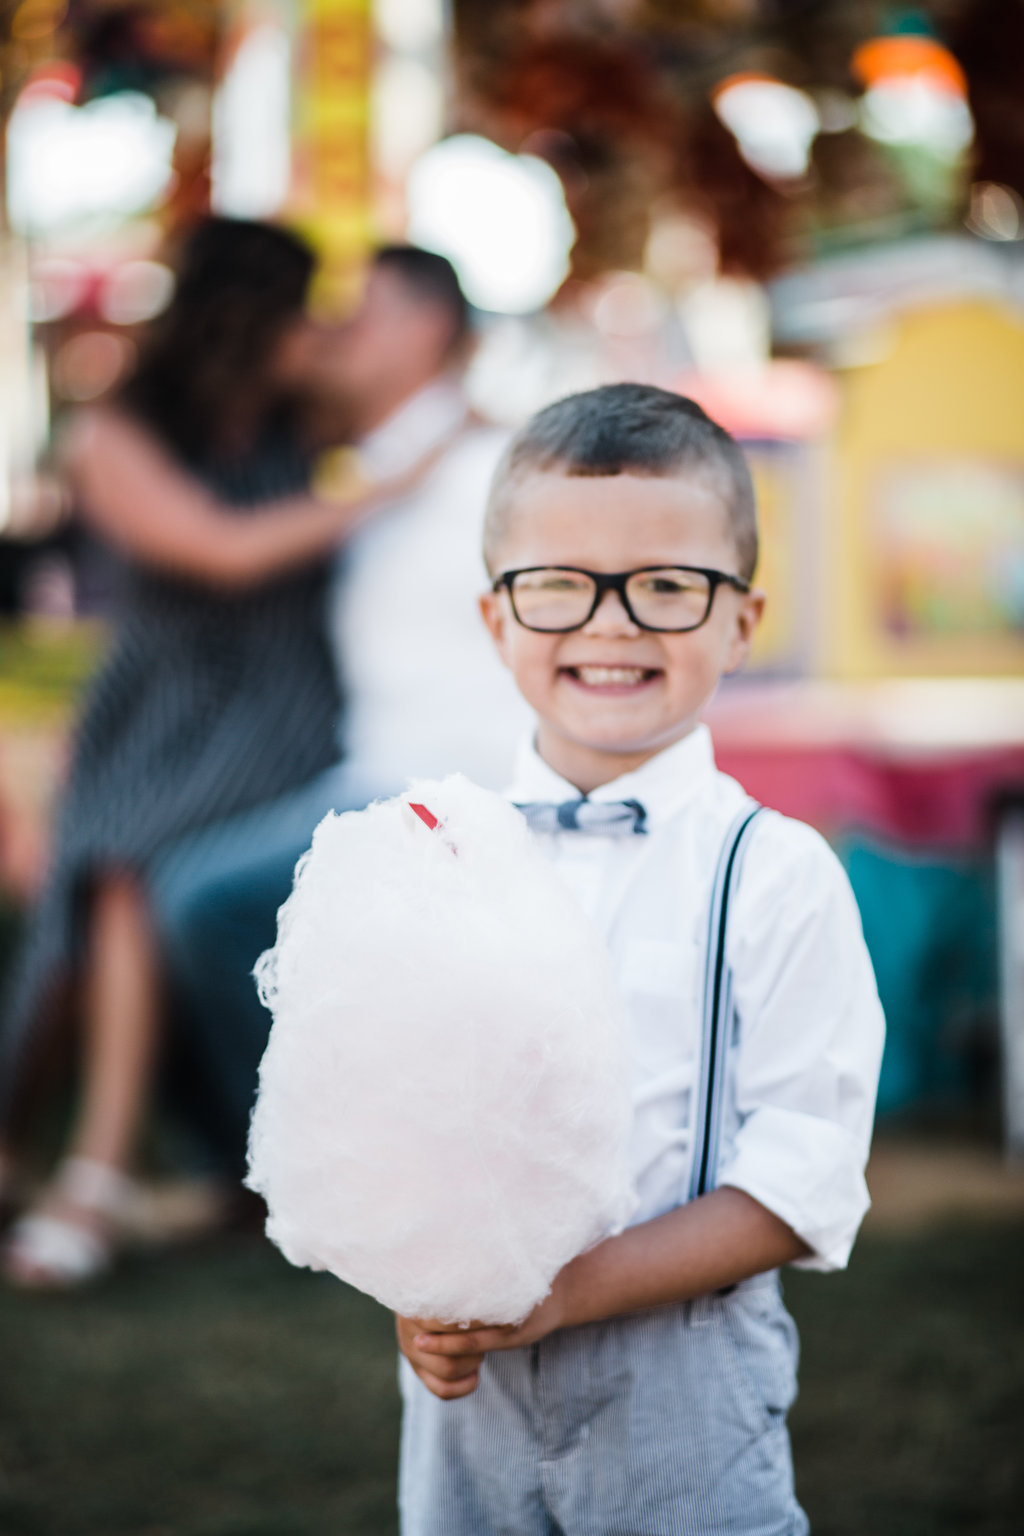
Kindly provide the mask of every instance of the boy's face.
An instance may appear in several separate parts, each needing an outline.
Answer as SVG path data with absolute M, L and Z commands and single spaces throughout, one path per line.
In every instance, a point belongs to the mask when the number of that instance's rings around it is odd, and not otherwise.
M 765 600 L 760 592 L 743 594 L 725 584 L 718 586 L 708 620 L 700 628 L 684 633 L 654 632 L 634 625 L 616 593 L 608 591 L 585 627 L 568 633 L 537 633 L 516 622 L 506 590 L 485 594 L 480 601 L 484 619 L 523 696 L 538 714 L 537 748 L 546 762 L 585 793 L 636 767 L 692 730 L 721 676 L 736 669 L 745 658 Z M 682 564 L 740 574 L 725 503 L 707 479 L 698 475 L 582 477 L 552 473 L 533 473 L 514 490 L 494 573 L 539 566 L 570 566 L 604 574 Z

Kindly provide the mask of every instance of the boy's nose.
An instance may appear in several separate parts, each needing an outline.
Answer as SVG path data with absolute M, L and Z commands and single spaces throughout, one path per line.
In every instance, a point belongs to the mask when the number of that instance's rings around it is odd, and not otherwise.
M 610 588 L 602 596 L 593 615 L 583 628 L 583 633 L 608 635 L 613 634 L 637 635 L 640 628 L 634 623 L 626 609 L 619 594 Z

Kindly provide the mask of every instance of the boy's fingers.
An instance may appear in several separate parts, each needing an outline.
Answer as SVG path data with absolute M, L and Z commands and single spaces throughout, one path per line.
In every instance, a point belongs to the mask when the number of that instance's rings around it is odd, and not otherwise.
M 517 1331 L 507 1327 L 494 1327 L 441 1333 L 426 1331 L 416 1334 L 414 1341 L 415 1347 L 425 1353 L 440 1356 L 449 1356 L 482 1354 L 491 1349 L 507 1346 L 509 1338 Z
M 426 1387 L 436 1396 L 443 1400 L 453 1400 L 470 1395 L 477 1387 L 479 1379 L 478 1370 L 455 1381 L 447 1381 L 424 1369 L 418 1369 L 417 1374 Z
M 520 1341 L 521 1330 L 517 1327 L 503 1327 L 483 1330 L 478 1331 L 474 1336 L 477 1348 L 483 1353 L 498 1349 L 517 1348 Z
M 453 1357 L 469 1355 L 478 1355 L 482 1353 L 476 1342 L 478 1336 L 475 1332 L 441 1333 L 424 1331 L 416 1335 L 413 1342 L 416 1349 L 424 1353 L 439 1357 Z
M 421 1366 L 431 1374 L 447 1382 L 454 1382 L 478 1373 L 484 1357 L 479 1354 L 454 1358 L 433 1358 L 426 1359 L 422 1351 L 417 1351 L 417 1367 Z

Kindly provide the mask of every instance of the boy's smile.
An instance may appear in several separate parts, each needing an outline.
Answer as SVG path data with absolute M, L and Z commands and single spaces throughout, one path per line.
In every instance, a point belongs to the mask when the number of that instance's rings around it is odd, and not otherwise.
M 588 623 L 569 633 L 538 633 L 516 622 L 507 591 L 485 594 L 482 612 L 503 658 L 538 717 L 537 748 L 546 762 L 585 793 L 636 767 L 692 730 L 722 674 L 734 670 L 744 659 L 764 603 L 761 593 L 742 594 L 723 584 L 716 593 L 708 619 L 700 628 L 680 633 L 644 630 L 631 620 L 617 593 L 607 591 Z M 565 566 L 606 573 L 660 566 L 697 566 L 741 575 L 725 503 L 707 473 L 682 472 L 669 476 L 575 476 L 553 473 L 533 473 L 514 489 L 496 572 L 540 566 Z

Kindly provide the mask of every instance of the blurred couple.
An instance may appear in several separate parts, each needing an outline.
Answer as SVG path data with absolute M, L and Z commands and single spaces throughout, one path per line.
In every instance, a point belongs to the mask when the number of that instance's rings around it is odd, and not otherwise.
M 48 876 L 9 985 L 0 1031 L 0 1199 L 13 1200 L 15 1126 L 33 1100 L 29 1085 L 58 1020 L 71 1024 L 80 1043 L 79 1095 L 65 1151 L 49 1182 L 8 1231 L 1 1262 L 8 1281 L 28 1287 L 73 1287 L 99 1275 L 111 1264 L 159 1059 L 168 1057 L 187 1073 L 189 1104 L 228 1171 L 240 1172 L 257 1068 L 270 1026 L 250 974 L 259 952 L 273 941 L 277 909 L 289 894 L 295 864 L 321 817 L 400 790 L 409 778 L 461 770 L 492 788 L 509 777 L 514 743 L 527 724 L 522 705 L 492 652 L 474 601 L 485 583 L 479 538 L 487 487 L 505 436 L 473 417 L 461 381 L 471 350 L 470 312 L 447 260 L 409 246 L 384 247 L 370 263 L 360 304 L 344 326 L 317 325 L 305 308 L 315 260 L 301 239 L 266 224 L 210 218 L 190 233 L 180 258 L 174 299 L 144 340 L 136 370 L 111 403 L 80 412 L 67 434 L 64 461 L 79 512 L 120 557 L 125 574 L 111 649 L 89 692 L 77 726 Z M 313 474 L 319 450 L 341 439 L 354 447 L 360 472 L 350 492 L 318 495 Z

